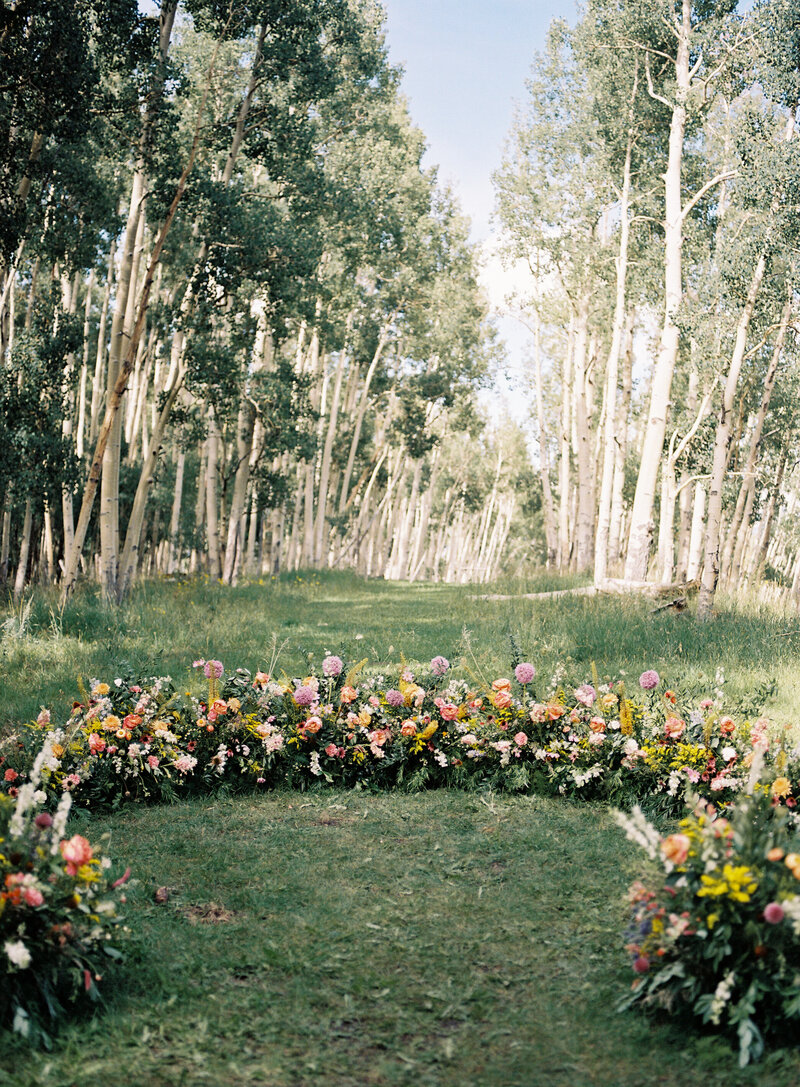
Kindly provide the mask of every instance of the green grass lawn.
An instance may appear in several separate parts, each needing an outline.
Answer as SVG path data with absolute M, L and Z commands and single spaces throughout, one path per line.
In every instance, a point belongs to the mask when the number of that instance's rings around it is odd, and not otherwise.
M 672 1025 L 651 1023 L 638 1012 L 616 1015 L 613 1006 L 632 978 L 619 935 L 625 888 L 636 873 L 636 854 L 602 808 L 535 798 L 497 798 L 441 792 L 414 796 L 332 792 L 307 795 L 283 792 L 261 798 L 188 802 L 175 807 L 133 810 L 91 823 L 92 834 L 109 831 L 113 855 L 130 862 L 137 876 L 127 901 L 137 934 L 119 982 L 112 984 L 107 1012 L 63 1030 L 53 1054 L 29 1054 L 15 1040 L 5 1044 L 0 1064 L 14 1084 L 85 1087 L 120 1081 L 128 1087 L 246 1084 L 276 1087 L 393 1085 L 479 1087 L 593 1084 L 602 1087 L 769 1084 L 785 1087 L 798 1083 L 800 1059 L 787 1053 L 755 1068 L 739 1072 L 733 1052 L 720 1040 L 688 1037 Z M 157 887 L 170 889 L 166 904 L 153 902 Z
M 192 801 L 154 808 L 133 807 L 73 824 L 94 841 L 108 832 L 107 853 L 134 870 L 126 907 L 134 934 L 125 965 L 107 980 L 108 1008 L 64 1029 L 51 1053 L 32 1053 L 7 1034 L 0 1050 L 0 1083 L 62 1087 L 249 1084 L 276 1087 L 391 1085 L 485 1087 L 592 1084 L 601 1087 L 796 1085 L 800 1080 L 800 1053 L 787 1049 L 742 1072 L 726 1042 L 613 1008 L 633 977 L 622 944 L 626 887 L 639 873 L 639 855 L 602 807 L 556 800 L 452 793 L 374 795 L 328 791 Z M 36 597 L 25 630 L 5 634 L 0 658 L 3 725 L 10 727 L 49 704 L 55 721 L 70 709 L 78 674 L 110 679 L 121 661 L 191 682 L 191 660 L 200 655 L 255 669 L 269 661 L 271 638 L 287 642 L 278 665 L 301 673 L 308 653 L 341 652 L 392 674 L 402 658 L 424 660 L 439 652 L 491 677 L 508 671 L 510 635 L 543 674 L 568 657 L 587 674 L 593 659 L 602 673 L 655 667 L 668 679 L 705 677 L 710 686 L 720 665 L 730 688 L 742 696 L 763 681 L 778 681 L 770 712 L 794 720 L 798 648 L 793 619 L 763 612 L 744 615 L 722 609 L 716 622 L 697 628 L 691 615 L 651 614 L 652 604 L 635 598 L 477 601 L 463 587 L 363 582 L 345 575 L 312 576 L 232 589 L 200 584 L 146 585 L 118 612 L 86 593 L 59 616 L 46 596 Z M 159 887 L 169 888 L 165 904 L 153 901 Z

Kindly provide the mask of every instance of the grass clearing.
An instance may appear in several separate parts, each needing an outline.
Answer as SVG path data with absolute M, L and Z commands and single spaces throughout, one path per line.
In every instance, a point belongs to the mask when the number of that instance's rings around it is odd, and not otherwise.
M 787 1049 L 742 1072 L 728 1044 L 613 1008 L 632 980 L 622 941 L 625 889 L 640 872 L 640 857 L 603 807 L 539 798 L 441 792 L 411 796 L 328 791 L 186 801 L 171 807 L 133 808 L 74 824 L 93 840 L 110 833 L 109 853 L 135 871 L 127 901 L 136 936 L 103 1011 L 64 1029 L 52 1053 L 29 1053 L 15 1038 L 4 1037 L 0 1074 L 21 1087 L 92 1087 L 123 1075 L 126 1087 L 235 1084 L 346 1087 L 530 1087 L 584 1083 L 603 1087 L 793 1085 L 800 1081 L 800 1054 Z M 278 666 L 302 675 L 308 655 L 331 650 L 394 676 L 401 660 L 427 660 L 438 652 L 492 678 L 509 670 L 510 635 L 543 675 L 565 662 L 587 676 L 593 659 L 602 673 L 624 669 L 633 681 L 645 667 L 712 687 L 719 666 L 737 698 L 773 678 L 779 686 L 768 710 L 777 717 L 796 719 L 799 652 L 793 619 L 765 611 L 721 610 L 716 622 L 700 628 L 688 614 L 652 613 L 650 601 L 623 597 L 481 602 L 460 586 L 388 584 L 332 574 L 302 576 L 229 589 L 206 583 L 149 583 L 116 611 L 86 590 L 60 615 L 48 595 L 35 596 L 24 630 L 5 635 L 0 645 L 1 727 L 10 728 L 49 705 L 55 722 L 68 714 L 79 674 L 110 680 L 123 659 L 139 671 L 197 684 L 190 662 L 199 655 L 255 669 L 269 661 L 271 637 L 286 643 Z M 153 901 L 160 887 L 168 888 L 165 904 Z
M 107 1012 L 65 1029 L 53 1054 L 28 1054 L 14 1041 L 5 1047 L 0 1066 L 20 1086 L 93 1087 L 125 1072 L 126 1087 L 177 1087 L 181 1084 L 258 1084 L 273 1087 L 400 1085 L 419 1087 L 471 1087 L 593 1084 L 599 1087 L 683 1086 L 700 1080 L 710 1087 L 764 1083 L 787 1087 L 800 1077 L 800 1058 L 785 1053 L 763 1065 L 740 1072 L 730 1049 L 718 1039 L 688 1040 L 674 1026 L 653 1024 L 638 1013 L 617 1016 L 612 1008 L 632 976 L 619 940 L 621 903 L 639 858 L 603 808 L 535 798 L 496 798 L 441 792 L 416 796 L 281 792 L 260 798 L 192 801 L 170 808 L 136 809 L 92 822 L 92 833 L 111 832 L 111 852 L 130 861 L 138 879 L 127 896 L 138 932 L 120 986 L 112 988 Z M 166 904 L 153 902 L 158 887 L 169 888 Z

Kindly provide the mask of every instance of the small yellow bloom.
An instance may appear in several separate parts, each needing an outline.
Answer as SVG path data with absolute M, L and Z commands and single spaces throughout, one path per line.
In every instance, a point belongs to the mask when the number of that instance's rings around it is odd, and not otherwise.
M 96 696 L 103 697 L 109 694 L 110 688 L 108 684 L 102 682 L 95 685 L 92 689 L 91 693 Z
M 428 725 L 424 731 L 420 735 L 420 740 L 425 741 L 431 738 L 437 730 L 438 724 L 433 723 Z
M 791 794 L 791 782 L 785 777 L 781 776 L 781 777 L 776 778 L 771 787 L 771 793 L 773 797 L 782 798 Z

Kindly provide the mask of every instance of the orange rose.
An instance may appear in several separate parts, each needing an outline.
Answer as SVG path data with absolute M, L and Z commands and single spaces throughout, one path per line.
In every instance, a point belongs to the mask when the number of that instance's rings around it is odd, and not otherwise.
M 495 691 L 511 691 L 511 683 L 509 679 L 505 678 L 496 679 L 492 684 L 492 689 Z
M 499 689 L 494 691 L 490 698 L 490 700 L 497 710 L 507 709 L 512 703 L 512 698 L 510 692 L 504 689 Z
M 341 691 L 340 695 L 340 699 L 343 704 L 349 704 L 355 701 L 358 695 L 357 690 L 350 686 L 344 686 Z

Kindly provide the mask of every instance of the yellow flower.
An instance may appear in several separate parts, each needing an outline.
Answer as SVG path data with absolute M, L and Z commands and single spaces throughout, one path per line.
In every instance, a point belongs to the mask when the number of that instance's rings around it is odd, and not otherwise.
M 782 798 L 791 794 L 791 782 L 785 777 L 780 777 L 776 778 L 771 787 L 771 793 L 773 797 Z
M 706 919 L 706 925 L 708 930 L 711 931 L 719 919 L 719 914 L 715 913 L 710 913 Z
M 108 684 L 102 682 L 95 685 L 92 689 L 92 694 L 101 697 L 108 695 L 110 688 Z
M 424 731 L 420 735 L 420 740 L 425 741 L 431 738 L 437 730 L 438 724 L 433 723 L 428 725 Z
M 705 874 L 701 876 L 702 887 L 697 893 L 697 897 L 726 897 L 739 902 L 748 902 L 752 893 L 756 890 L 758 885 L 749 869 L 745 866 L 735 866 L 725 863 L 721 873 Z

